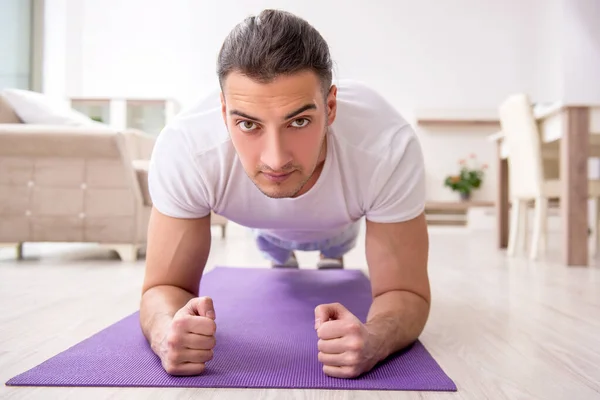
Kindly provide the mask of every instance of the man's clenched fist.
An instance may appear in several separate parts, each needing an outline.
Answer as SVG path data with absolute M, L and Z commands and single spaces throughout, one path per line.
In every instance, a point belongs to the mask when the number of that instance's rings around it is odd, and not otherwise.
M 318 337 L 318 359 L 323 365 L 323 372 L 330 376 L 340 378 L 354 378 L 371 369 L 377 364 L 379 343 L 362 322 L 342 305 L 338 303 L 319 305 L 315 310 L 315 327 Z
M 205 371 L 205 363 L 213 358 L 213 349 L 216 343 L 215 338 L 216 326 L 214 309 L 212 299 L 208 297 L 193 298 L 175 314 L 160 345 L 159 354 L 163 367 L 168 374 L 175 375 L 197 375 Z

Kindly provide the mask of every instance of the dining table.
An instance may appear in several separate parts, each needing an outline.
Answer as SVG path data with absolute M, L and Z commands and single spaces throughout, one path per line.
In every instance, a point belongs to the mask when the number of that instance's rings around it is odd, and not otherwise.
M 558 160 L 561 189 L 559 198 L 561 225 L 562 263 L 568 266 L 588 266 L 590 262 L 588 239 L 589 235 L 588 226 L 588 181 L 589 177 L 588 162 L 590 158 L 600 157 L 600 104 L 586 104 L 554 103 L 533 106 L 533 110 L 542 143 L 542 154 L 554 153 Z M 510 155 L 501 130 L 488 138 L 497 144 L 497 197 L 496 201 L 497 235 L 497 246 L 501 249 L 508 248 L 510 199 L 509 164 Z

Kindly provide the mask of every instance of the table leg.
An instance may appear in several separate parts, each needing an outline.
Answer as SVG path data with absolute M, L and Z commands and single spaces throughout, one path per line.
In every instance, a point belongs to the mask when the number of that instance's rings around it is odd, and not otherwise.
M 564 134 L 561 141 L 561 163 L 560 170 L 562 187 L 561 192 L 561 211 L 563 224 L 562 235 L 564 264 L 571 266 L 587 266 L 589 261 L 588 250 L 588 169 L 589 135 L 589 111 L 587 107 L 567 107 L 565 111 L 564 126 L 563 124 Z
M 501 151 L 502 145 L 502 141 L 498 141 L 497 152 L 497 175 L 498 185 L 496 207 L 498 248 L 504 249 L 508 247 L 509 228 L 509 187 L 508 164 L 507 159 L 502 157 Z

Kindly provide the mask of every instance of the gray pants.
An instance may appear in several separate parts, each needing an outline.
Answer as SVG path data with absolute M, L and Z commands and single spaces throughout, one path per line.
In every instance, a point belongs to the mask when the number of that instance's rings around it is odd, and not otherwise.
M 319 251 L 325 258 L 340 258 L 355 247 L 360 227 L 359 221 L 349 225 L 346 230 L 332 238 L 330 238 L 320 241 L 300 243 L 284 241 L 269 235 L 262 231 L 258 230 L 254 230 L 255 237 L 258 248 L 266 258 L 278 264 L 283 264 L 289 259 L 293 250 L 306 251 Z

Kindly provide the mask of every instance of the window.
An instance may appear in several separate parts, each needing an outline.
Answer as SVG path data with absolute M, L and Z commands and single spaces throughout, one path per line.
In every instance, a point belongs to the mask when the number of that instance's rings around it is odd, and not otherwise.
M 36 90 L 40 90 L 41 54 L 41 23 L 43 11 L 43 0 L 1 0 L 0 5 L 0 90 L 8 87 L 13 88 Z

